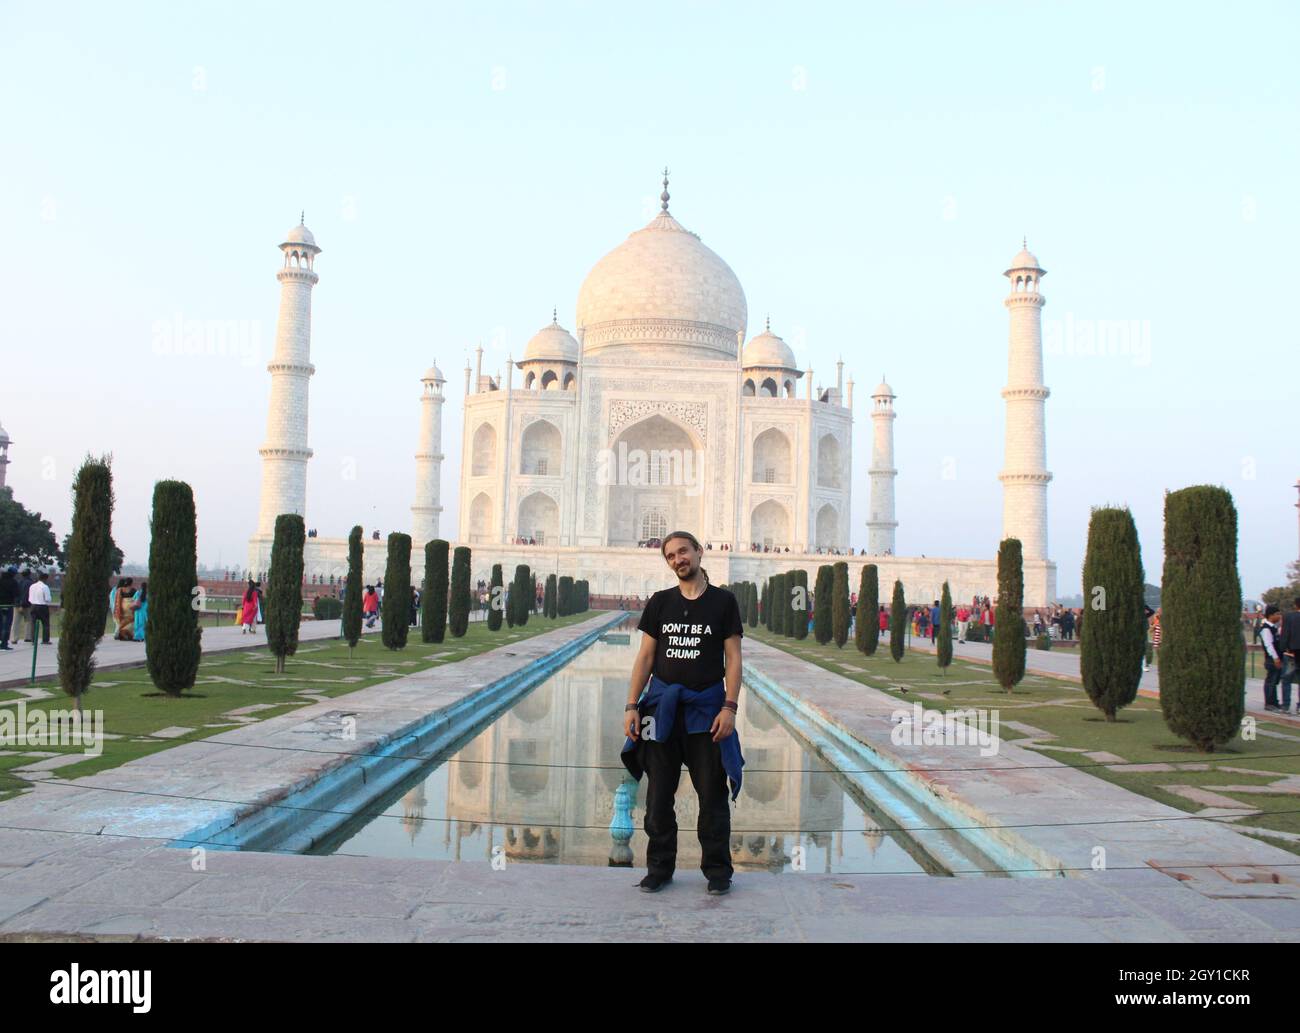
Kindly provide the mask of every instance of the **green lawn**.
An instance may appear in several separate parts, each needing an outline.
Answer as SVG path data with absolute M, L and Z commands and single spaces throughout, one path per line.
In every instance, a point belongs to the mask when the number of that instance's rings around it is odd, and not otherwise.
M 549 620 L 533 614 L 525 626 L 490 632 L 485 622 L 471 621 L 465 636 L 435 644 L 421 643 L 418 627 L 413 629 L 405 650 L 386 650 L 377 634 L 365 635 L 350 658 L 346 643 L 333 639 L 303 642 L 281 676 L 274 673 L 274 661 L 265 646 L 241 651 L 216 653 L 203 657 L 194 689 L 177 699 L 158 695 L 144 668 L 110 671 L 97 675 L 83 701 L 84 708 L 103 710 L 104 732 L 121 738 L 106 738 L 102 755 L 57 769 L 50 773 L 67 779 L 92 774 L 184 742 L 206 738 L 242 723 L 227 716 L 230 711 L 255 704 L 271 705 L 243 716 L 258 720 L 275 716 L 316 701 L 302 692 L 334 697 L 435 666 L 453 663 L 487 650 L 593 617 L 592 612 Z M 29 784 L 9 771 L 34 761 L 27 749 L 0 749 L 0 800 L 16 794 Z M 45 683 L 54 696 L 28 704 L 28 709 L 71 709 L 72 701 L 59 691 L 57 683 Z M 159 731 L 177 726 L 194 730 L 175 738 L 149 738 Z M 0 707 L 13 707 L 22 694 L 0 689 Z M 80 748 L 40 747 L 47 752 L 80 752 Z
M 1166 728 L 1158 701 L 1141 697 L 1120 712 L 1118 721 L 1108 724 L 1077 683 L 1029 673 L 1011 695 L 1002 691 L 987 665 L 955 659 L 944 676 L 933 653 L 908 652 L 900 663 L 894 663 L 885 642 L 870 659 L 854 649 L 852 637 L 841 650 L 832 643 L 820 646 L 811 635 L 801 642 L 773 635 L 760 626 L 745 633 L 840 675 L 884 691 L 903 702 L 944 710 L 968 706 L 998 711 L 1004 740 L 1028 737 L 1028 733 L 1005 727 L 1008 721 L 1020 722 L 1053 735 L 1024 746 L 1160 802 L 1194 814 L 1205 806 L 1163 788 L 1171 785 L 1201 787 L 1262 811 L 1231 823 L 1300 834 L 1300 795 L 1291 792 L 1246 793 L 1221 786 L 1264 786 L 1285 776 L 1300 776 L 1300 727 L 1259 721 L 1255 741 L 1233 740 L 1209 754 L 1200 753 Z M 1119 771 L 1079 753 L 1045 746 L 1114 754 L 1130 764 L 1169 764 L 1176 770 L 1155 772 Z M 1300 844 L 1270 837 L 1271 843 L 1300 854 Z M 865 668 L 864 674 L 841 669 L 841 663 Z M 1234 767 L 1277 776 L 1227 770 Z

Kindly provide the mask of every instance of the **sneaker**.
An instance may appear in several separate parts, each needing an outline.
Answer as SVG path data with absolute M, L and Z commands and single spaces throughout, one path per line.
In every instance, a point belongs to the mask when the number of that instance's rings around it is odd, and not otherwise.
M 665 876 L 655 873 L 648 873 L 638 884 L 640 889 L 645 892 L 657 892 L 666 884 L 671 882 L 672 876 L 670 875 Z
M 1267 712 L 1286 712 L 1282 707 L 1275 705 L 1269 704 L 1265 704 L 1264 709 Z
M 708 885 L 707 892 L 712 895 L 720 895 L 728 893 L 731 887 L 731 879 L 718 877 L 708 879 Z

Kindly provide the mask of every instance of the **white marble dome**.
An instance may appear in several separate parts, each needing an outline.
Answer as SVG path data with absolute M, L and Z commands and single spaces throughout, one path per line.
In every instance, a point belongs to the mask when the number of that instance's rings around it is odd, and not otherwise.
M 742 355 L 742 367 L 777 367 L 787 369 L 797 369 L 794 353 L 782 338 L 766 329 L 763 333 L 756 335 L 745 345 Z
M 728 264 L 665 210 L 597 262 L 581 285 L 577 306 L 577 324 L 584 332 L 584 348 L 588 351 L 603 345 L 641 341 L 678 342 L 725 352 L 735 359 L 737 332 L 743 333 L 747 319 L 747 303 L 742 286 Z
M 434 364 L 426 370 L 421 379 L 423 381 L 445 382 L 445 378 L 439 368 Z
M 536 333 L 526 345 L 522 361 L 543 360 L 578 362 L 580 348 L 578 342 L 553 318 L 553 322 Z
M 303 223 L 296 225 L 286 234 L 285 241 L 286 244 L 305 244 L 309 246 L 316 247 L 315 237 L 311 232 Z
M 1037 258 L 1025 248 L 1021 248 L 1023 249 L 1015 256 L 1009 269 L 1011 270 L 1022 269 L 1034 269 L 1042 271 Z

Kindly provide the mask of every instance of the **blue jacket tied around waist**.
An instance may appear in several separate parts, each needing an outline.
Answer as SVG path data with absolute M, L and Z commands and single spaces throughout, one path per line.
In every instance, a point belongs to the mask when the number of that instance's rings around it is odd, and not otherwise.
M 709 732 L 725 700 L 725 686 L 721 680 L 703 690 L 692 690 L 680 684 L 668 684 L 652 674 L 648 688 L 638 702 L 638 715 L 643 718 L 647 710 L 654 709 L 654 736 L 644 736 L 658 742 L 666 742 L 672 734 L 678 706 L 684 707 L 684 723 L 687 734 Z M 743 760 L 737 731 L 718 742 L 724 769 L 731 786 L 731 799 L 735 801 L 741 788 Z M 622 749 L 621 758 L 625 766 L 638 782 L 644 773 L 636 751 L 637 740 L 627 737 Z

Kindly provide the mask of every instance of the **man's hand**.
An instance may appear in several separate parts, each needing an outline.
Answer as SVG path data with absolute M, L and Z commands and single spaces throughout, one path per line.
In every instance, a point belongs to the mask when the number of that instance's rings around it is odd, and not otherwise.
M 723 707 L 715 718 L 710 730 L 712 734 L 712 741 L 717 742 L 733 734 L 734 730 L 734 714 L 730 709 Z
M 640 717 L 639 710 L 635 709 L 625 710 L 625 718 L 624 727 L 625 735 L 634 740 L 638 740 Z

